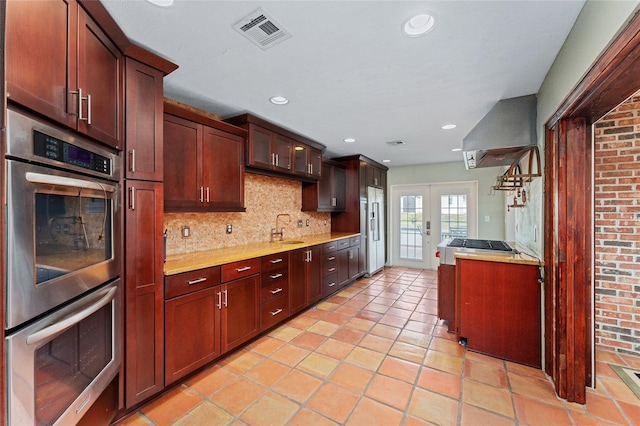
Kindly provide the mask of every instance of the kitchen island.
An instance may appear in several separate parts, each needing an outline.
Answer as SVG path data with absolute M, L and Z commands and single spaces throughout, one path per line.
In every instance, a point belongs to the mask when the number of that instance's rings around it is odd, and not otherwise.
M 541 368 L 541 291 L 540 268 L 543 264 L 538 259 L 522 254 L 499 255 L 480 253 L 456 253 L 455 278 L 456 282 L 455 301 L 456 334 L 460 340 L 464 341 L 469 349 L 489 355 L 538 368 Z

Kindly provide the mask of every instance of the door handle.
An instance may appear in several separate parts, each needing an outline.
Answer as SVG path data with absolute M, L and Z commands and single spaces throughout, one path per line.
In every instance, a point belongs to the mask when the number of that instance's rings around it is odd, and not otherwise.
M 131 149 L 133 150 L 130 150 L 130 166 L 129 168 L 131 172 L 135 172 L 135 149 Z

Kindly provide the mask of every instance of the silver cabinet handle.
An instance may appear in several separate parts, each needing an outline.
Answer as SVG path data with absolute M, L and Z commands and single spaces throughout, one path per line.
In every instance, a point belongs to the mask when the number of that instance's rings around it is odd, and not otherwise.
M 208 187 L 206 187 L 206 202 L 209 203 L 210 201 L 210 188 Z
M 85 121 L 87 121 L 89 125 L 90 123 L 90 118 L 83 117 L 82 110 L 82 101 L 86 99 L 88 100 L 88 107 L 90 107 L 90 96 L 86 97 L 86 98 L 82 96 L 82 89 L 80 88 L 79 87 L 77 91 L 70 91 L 71 94 L 77 94 L 77 113 L 73 115 L 78 115 L 78 120 Z
M 251 266 L 244 266 L 246 267 L 236 268 L 237 273 L 238 272 L 243 272 L 247 271 L 251 269 Z
M 276 155 L 277 154 L 273 153 L 271 155 L 271 164 L 275 166 L 276 164 Z
M 281 277 L 284 275 L 281 273 L 276 273 L 278 274 L 270 275 L 271 280 L 272 279 L 276 279 Z
M 329 272 L 333 272 L 337 269 L 335 268 L 331 268 L 330 267 Z
M 218 300 L 217 304 L 216 305 L 218 309 L 221 309 L 222 307 L 222 292 L 217 292 Z
M 223 291 L 224 295 L 224 307 L 227 307 L 228 305 L 228 291 L 226 290 Z
M 335 260 L 335 256 L 332 256 L 330 257 L 326 260 L 331 261 Z
M 194 280 L 190 280 L 186 283 L 189 285 L 193 285 L 204 282 L 208 279 L 206 277 L 202 277 Z
M 53 324 L 32 334 L 27 337 L 26 343 L 30 345 L 37 344 L 48 339 L 57 334 L 68 329 L 96 312 L 109 303 L 112 302 L 115 297 L 117 291 L 117 287 L 113 287 L 107 291 L 103 297 L 93 304 L 59 322 Z
M 203 203 L 204 203 L 204 187 L 200 187 L 200 202 Z
M 283 262 L 283 259 L 282 258 L 278 258 L 278 259 L 271 260 L 270 263 L 275 264 Z
M 129 206 L 130 210 L 135 210 L 135 188 L 133 187 L 129 187 Z
M 332 287 L 336 285 L 336 283 L 334 282 L 331 283 L 327 286 Z
M 130 150 L 130 166 L 129 168 L 131 172 L 135 172 L 135 149 L 131 149 L 133 150 Z
M 278 309 L 277 309 L 274 311 L 269 313 L 273 316 L 276 316 L 277 315 L 283 311 L 284 310 L 280 308 Z
M 331 206 L 335 206 L 333 207 L 337 206 L 337 200 L 334 196 L 332 199 L 331 197 Z
M 283 291 L 283 289 L 281 288 L 276 288 L 278 289 L 270 290 L 271 294 L 277 294 Z
M 88 125 L 91 125 L 91 96 L 89 93 L 87 96 L 87 120 L 86 120 Z

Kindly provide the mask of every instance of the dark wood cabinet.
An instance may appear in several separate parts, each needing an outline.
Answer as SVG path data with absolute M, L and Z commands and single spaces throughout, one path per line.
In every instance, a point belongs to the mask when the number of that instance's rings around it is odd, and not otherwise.
M 365 211 L 367 200 L 367 186 L 374 186 L 383 188 L 385 192 L 385 212 L 386 210 L 386 177 L 387 167 L 361 155 L 356 155 L 334 159 L 346 167 L 345 191 L 346 195 L 346 202 L 344 210 L 332 214 L 332 231 L 343 232 L 355 232 L 361 234 L 359 267 L 362 273 L 366 273 L 367 269 L 366 261 L 367 257 L 367 216 Z M 385 241 L 388 241 L 387 234 L 388 227 L 385 222 Z M 376 177 L 378 182 L 376 186 Z
M 254 337 L 258 334 L 260 318 L 259 308 L 260 274 L 256 274 L 225 283 L 221 286 L 222 298 L 221 323 L 222 329 L 221 333 L 222 339 L 222 352 L 225 353 Z
M 219 123 L 223 130 L 175 115 L 182 113 L 178 108 L 171 107 L 172 114 L 164 113 L 164 158 L 168 165 L 164 168 L 165 190 L 165 211 L 244 211 L 244 168 L 243 163 L 244 131 L 224 123 Z
M 165 380 L 168 385 L 183 377 L 187 374 L 208 363 L 221 355 L 220 315 L 221 311 L 219 307 L 221 295 L 219 286 L 210 288 L 177 297 L 167 301 L 165 305 L 165 341 L 166 345 L 165 366 Z
M 289 316 L 289 291 L 290 285 L 289 262 L 289 252 L 285 252 L 262 257 L 261 263 L 260 318 L 260 331 L 266 330 L 277 323 L 285 319 Z
M 7 1 L 6 16 L 6 65 L 7 95 L 9 99 L 117 149 L 122 149 L 123 133 L 123 57 L 115 45 L 83 8 L 75 0 L 43 2 L 23 1 Z M 46 63 L 46 72 L 42 72 L 42 65 Z
M 298 142 L 294 144 L 294 171 L 297 175 L 308 176 L 316 179 L 320 179 L 322 172 L 322 151 L 311 147 L 302 143 Z
M 318 180 L 322 172 L 321 167 L 322 153 L 326 146 L 280 127 L 251 114 L 244 114 L 239 116 L 229 118 L 225 121 L 246 129 L 248 133 L 247 139 L 246 160 L 247 169 L 254 173 L 312 182 Z
M 449 265 L 443 264 L 438 266 L 438 293 L 438 317 L 448 323 L 448 332 L 452 333 L 456 332 L 455 313 L 455 265 Z
M 290 280 L 289 287 L 290 313 L 293 314 L 319 301 L 322 297 L 321 262 L 321 246 L 317 245 L 292 251 L 290 255 Z
M 130 179 L 163 181 L 163 129 L 162 125 L 163 113 L 163 73 L 157 70 L 132 59 L 125 58 L 125 84 L 126 126 L 125 130 L 126 140 L 126 154 L 124 158 L 125 178 Z
M 326 160 L 322 162 L 322 174 L 320 180 L 316 183 L 307 183 L 303 184 L 302 197 L 302 211 L 308 211 L 333 212 L 344 211 L 346 203 L 346 193 L 345 189 L 346 179 L 346 170 L 342 165 Z
M 130 180 L 125 182 L 125 259 L 125 362 L 125 399 L 127 407 L 131 407 L 162 390 L 164 386 L 164 318 L 163 263 L 163 183 Z
M 359 235 L 358 237 L 344 238 L 327 243 L 322 246 L 322 290 L 323 298 L 339 290 L 361 276 L 362 272 L 360 268 L 360 247 L 361 239 Z
M 464 259 L 458 258 L 456 262 L 456 321 L 458 338 L 465 338 L 469 349 L 493 356 L 538 368 L 541 366 L 541 286 L 538 280 L 538 265 L 532 265 Z

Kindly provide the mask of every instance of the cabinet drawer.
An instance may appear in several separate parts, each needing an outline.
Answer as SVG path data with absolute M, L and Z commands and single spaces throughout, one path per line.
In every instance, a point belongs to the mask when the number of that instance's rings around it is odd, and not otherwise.
M 261 295 L 260 302 L 264 303 L 275 298 L 279 297 L 284 294 L 288 294 L 289 282 L 286 271 L 282 272 L 275 272 L 275 271 L 269 274 L 262 274 L 261 278 Z
M 347 248 L 350 246 L 350 240 L 349 238 L 345 238 L 337 241 L 338 249 L 338 250 L 342 249 Z
M 279 253 L 272 255 L 262 257 L 261 264 L 261 268 L 262 272 L 270 271 L 284 267 L 285 270 L 288 265 L 289 261 L 289 252 L 285 252 L 283 253 Z
M 165 298 L 168 299 L 220 284 L 220 266 L 192 271 L 165 277 Z
M 338 289 L 338 278 L 337 273 L 332 273 L 332 274 L 324 276 L 323 279 L 323 296 L 326 295 L 330 294 L 334 292 Z
M 261 331 L 265 330 L 274 325 L 286 319 L 289 315 L 289 298 L 285 295 L 272 300 L 262 305 L 260 309 L 260 327 Z
M 323 253 L 322 264 L 324 265 L 328 265 L 329 263 L 336 262 L 338 257 L 337 254 L 338 253 L 332 252 L 334 253 L 324 254 Z
M 355 236 L 357 237 L 350 237 L 349 240 L 349 247 L 359 246 L 361 242 L 361 237 L 359 236 Z
M 260 272 L 260 258 L 255 258 L 251 259 L 245 260 L 222 265 L 222 273 L 221 271 L 222 282 L 226 282 L 252 275 Z
M 322 246 L 322 250 L 323 254 L 335 252 L 337 250 L 338 246 L 337 241 L 330 241 L 332 242 L 324 243 Z
M 331 261 L 333 262 L 323 263 L 322 268 L 323 272 L 323 276 L 328 276 L 326 275 L 337 273 L 338 266 L 338 262 L 336 261 Z

